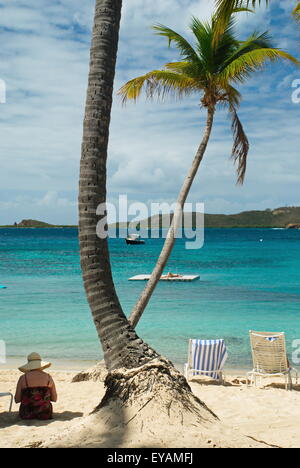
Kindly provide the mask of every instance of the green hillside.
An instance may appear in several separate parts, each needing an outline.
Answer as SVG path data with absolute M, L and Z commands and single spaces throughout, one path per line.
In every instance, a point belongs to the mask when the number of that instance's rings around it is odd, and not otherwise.
M 300 207 L 286 207 L 284 208 L 280 208 L 273 210 L 243 212 L 235 215 L 211 215 L 209 214 L 205 215 L 205 226 L 208 227 L 275 227 L 284 228 L 291 224 L 300 224 Z
M 217 214 L 205 214 L 205 227 L 210 228 L 277 228 L 285 228 L 291 225 L 300 225 L 300 207 L 284 207 L 273 210 L 255 211 L 249 211 L 231 215 Z M 140 228 L 143 229 L 151 228 L 168 227 L 169 215 L 156 215 L 151 218 L 149 218 L 140 222 Z M 196 219 L 197 213 L 192 213 L 192 223 L 185 223 L 185 227 L 190 228 L 196 228 Z M 126 223 L 122 223 L 116 226 L 122 228 L 126 227 Z

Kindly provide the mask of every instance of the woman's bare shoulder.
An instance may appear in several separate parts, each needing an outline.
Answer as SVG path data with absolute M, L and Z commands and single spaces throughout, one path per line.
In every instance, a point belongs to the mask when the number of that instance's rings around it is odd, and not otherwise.
M 42 373 L 45 377 L 47 381 L 51 384 L 53 384 L 54 381 L 53 380 L 52 376 L 49 374 L 43 371 Z
M 20 376 L 18 382 L 19 383 L 21 383 L 19 384 L 25 383 L 25 374 L 24 374 Z

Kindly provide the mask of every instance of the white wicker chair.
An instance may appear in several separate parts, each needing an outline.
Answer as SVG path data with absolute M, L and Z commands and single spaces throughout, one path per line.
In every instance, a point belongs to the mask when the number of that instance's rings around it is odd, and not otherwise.
M 286 349 L 285 335 L 283 331 L 279 333 L 249 331 L 253 362 L 253 370 L 247 373 L 247 387 L 249 383 L 256 386 L 257 382 L 257 377 L 269 377 L 282 375 L 285 379 L 285 384 L 286 390 L 292 390 L 292 379 L 291 372 L 294 371 L 296 375 L 296 384 L 298 381 L 298 373 L 295 369 L 290 367 L 288 360 Z
M 13 396 L 12 393 L 7 392 L 5 393 L 0 393 L 0 397 L 10 397 L 10 403 L 9 412 L 11 412 L 13 400 Z

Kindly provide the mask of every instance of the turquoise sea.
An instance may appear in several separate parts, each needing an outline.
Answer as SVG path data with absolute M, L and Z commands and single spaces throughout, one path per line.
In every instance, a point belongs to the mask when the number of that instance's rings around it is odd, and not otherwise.
M 186 360 L 188 339 L 192 337 L 203 338 L 225 338 L 229 353 L 228 368 L 247 368 L 251 366 L 251 360 L 248 333 L 250 329 L 261 331 L 286 331 L 288 350 L 292 351 L 292 340 L 300 338 L 300 231 L 263 229 L 206 229 L 205 234 L 205 244 L 201 250 L 185 250 L 183 239 L 178 239 L 167 269 L 172 272 L 201 274 L 201 280 L 191 283 L 160 283 L 138 327 L 140 336 L 162 354 L 181 364 Z M 0 284 L 6 285 L 8 289 L 0 289 L 0 339 L 6 342 L 8 356 L 23 357 L 33 350 L 40 352 L 46 359 L 93 360 L 103 357 L 85 297 L 80 272 L 77 229 L 0 229 Z M 128 281 L 129 277 L 138 274 L 150 273 L 162 246 L 163 239 L 148 239 L 145 245 L 126 246 L 124 239 L 109 239 L 115 284 L 124 310 L 128 315 L 145 283 Z

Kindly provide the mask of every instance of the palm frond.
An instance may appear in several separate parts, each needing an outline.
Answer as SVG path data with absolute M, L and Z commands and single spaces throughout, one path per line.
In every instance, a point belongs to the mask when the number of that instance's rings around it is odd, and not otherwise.
M 254 32 L 246 41 L 236 42 L 237 46 L 228 57 L 224 57 L 224 59 L 220 71 L 224 70 L 228 65 L 247 53 L 257 49 L 272 49 L 273 45 L 271 41 L 271 36 L 270 38 L 268 31 L 261 34 Z
M 216 26 L 218 28 L 220 22 L 224 23 L 223 24 L 223 31 L 220 33 L 223 34 L 228 22 L 232 17 L 234 15 L 238 13 L 244 13 L 242 12 L 249 13 L 255 13 L 255 10 L 251 9 L 247 7 L 236 7 L 232 8 L 228 8 L 227 13 L 223 14 L 221 12 L 221 18 L 220 15 L 220 9 L 216 9 L 215 13 L 213 15 L 212 19 L 212 23 L 214 27 L 215 30 Z
M 293 11 L 293 16 L 298 23 L 300 24 L 300 4 L 299 2 Z
M 194 62 L 185 61 L 181 61 L 179 62 L 172 62 L 165 64 L 165 68 L 168 70 L 189 76 L 190 78 L 194 78 L 199 80 L 201 76 L 205 77 L 205 71 L 203 67 L 203 65 L 200 61 Z
M 212 38 L 214 54 L 214 58 L 213 56 L 215 66 L 214 71 L 215 73 L 219 73 L 222 69 L 227 60 L 229 60 L 235 52 L 239 47 L 240 43 L 237 39 L 235 33 L 235 18 L 231 17 L 222 35 L 219 39 L 217 43 L 214 43 L 214 35 Z
M 242 82 L 253 72 L 262 69 L 265 63 L 269 61 L 275 61 L 281 59 L 288 60 L 299 66 L 300 62 L 289 54 L 279 49 L 273 48 L 259 48 L 243 54 L 239 56 L 227 64 L 220 74 L 219 79 L 225 83 L 229 81 Z
M 258 5 L 260 6 L 264 1 L 268 7 L 269 0 L 215 0 L 216 10 L 216 21 L 215 28 L 214 43 L 217 42 L 224 31 L 232 14 L 243 11 L 243 9 L 249 9 L 249 6 L 253 6 L 251 7 L 254 8 Z
M 254 11 L 255 10 L 251 9 L 245 7 L 242 7 L 238 8 L 234 8 L 232 11 L 233 14 L 238 13 L 245 12 L 250 13 L 254 13 Z
M 263 33 L 258 33 L 256 32 L 251 35 L 248 39 L 239 43 L 239 47 L 237 48 L 229 59 L 226 64 L 227 64 L 247 52 L 250 52 L 256 49 L 270 49 L 274 48 L 272 42 L 271 37 L 267 31 Z
M 173 30 L 161 24 L 157 24 L 153 26 L 156 35 L 164 36 L 168 39 L 169 47 L 173 41 L 180 54 L 184 59 L 195 60 L 199 57 L 198 56 L 192 45 L 182 36 Z
M 223 34 L 218 43 L 214 44 L 213 40 L 214 36 L 214 19 L 213 17 L 210 23 L 204 23 L 193 16 L 190 28 L 196 39 L 196 49 L 199 56 L 199 59 L 208 78 L 209 78 L 218 73 L 221 65 L 223 65 L 227 58 L 231 57 L 234 51 L 238 48 L 240 43 L 236 40 L 234 31 L 235 25 L 235 21 L 233 17 L 231 17 L 227 25 Z
M 121 87 L 117 94 L 122 97 L 122 103 L 125 104 L 128 100 L 132 100 L 136 101 L 144 88 L 147 98 L 152 98 L 156 95 L 159 99 L 164 99 L 168 94 L 178 98 L 189 95 L 194 92 L 199 92 L 201 85 L 198 81 L 182 73 L 177 73 L 173 71 L 163 70 L 154 70 L 144 75 L 131 80 Z
M 213 32 L 212 29 L 212 25 L 209 23 L 200 21 L 197 17 L 193 17 L 190 25 L 190 29 L 196 39 L 196 44 L 197 52 L 201 58 L 205 63 L 208 63 L 212 57 L 212 51 L 213 53 L 212 44 L 212 40 L 211 40 Z
M 254 8 L 258 5 L 259 6 L 263 3 L 265 2 L 267 7 L 269 4 L 269 0 L 215 0 L 216 7 L 218 14 L 223 14 L 224 16 L 229 15 L 235 10 L 242 9 L 249 9 L 249 6 L 253 6 L 251 7 Z
M 229 105 L 229 108 L 234 108 L 236 109 L 240 104 L 242 99 L 242 95 L 241 94 L 237 89 L 232 86 L 228 84 L 223 88 L 225 89 L 227 101 Z
M 242 185 L 244 181 L 247 165 L 247 158 L 249 150 L 250 145 L 247 137 L 245 133 L 242 125 L 238 116 L 235 108 L 231 105 L 230 110 L 232 121 L 232 129 L 234 141 L 232 152 L 232 158 L 236 166 L 237 174 L 237 184 Z

